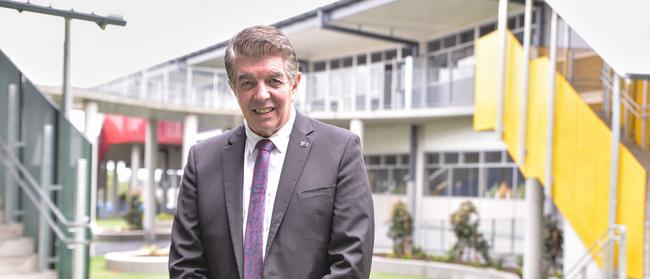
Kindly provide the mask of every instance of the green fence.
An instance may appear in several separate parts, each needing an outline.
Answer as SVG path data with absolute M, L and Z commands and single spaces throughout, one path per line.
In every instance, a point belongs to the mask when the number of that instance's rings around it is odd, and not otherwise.
M 56 104 L 47 96 L 39 91 L 0 50 L 0 138 L 7 143 L 14 141 L 19 145 L 9 146 L 32 178 L 40 183 L 44 173 L 52 179 L 44 184 L 57 185 L 49 193 L 51 199 L 61 211 L 67 220 L 75 222 L 75 207 L 77 200 L 77 159 L 85 159 L 89 166 L 91 161 L 91 144 L 65 117 Z M 16 203 L 5 201 L 8 187 L 18 188 L 4 166 L 0 164 L 0 191 L 5 209 L 12 207 L 18 212 L 12 220 L 24 223 L 25 234 L 38 242 L 40 212 L 24 192 L 15 189 Z M 48 230 L 47 236 L 40 247 L 44 247 L 49 259 L 56 259 L 47 267 L 56 269 L 60 278 L 72 278 L 73 266 L 73 249 Z M 51 125 L 53 129 L 52 156 L 46 159 L 51 162 L 50 167 L 43 167 L 43 160 L 44 132 L 45 125 Z M 59 222 L 59 226 L 71 240 L 74 236 L 63 223 Z M 15 133 L 10 133 L 9 119 L 16 119 Z M 90 186 L 90 168 L 86 167 L 86 187 Z M 86 189 L 86 205 L 89 205 L 90 190 Z M 88 264 L 86 259 L 84 266 L 86 277 L 88 273 Z M 10 91 L 15 91 L 15 98 L 9 98 Z M 88 250 L 87 244 L 84 249 L 87 260 Z M 90 208 L 87 206 L 85 217 Z M 14 111 L 13 117 L 9 115 Z

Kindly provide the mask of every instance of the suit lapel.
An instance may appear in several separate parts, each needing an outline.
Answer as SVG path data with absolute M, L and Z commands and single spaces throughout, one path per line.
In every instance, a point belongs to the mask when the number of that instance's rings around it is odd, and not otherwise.
M 243 174 L 244 162 L 243 158 L 245 143 L 245 135 L 242 125 L 229 137 L 229 145 L 225 146 L 223 151 L 222 166 L 222 172 L 224 179 L 224 188 L 226 201 L 226 205 L 231 237 L 236 261 L 239 271 L 240 276 L 243 276 L 243 220 L 243 207 L 242 203 L 243 195 Z
M 266 255 L 269 255 L 269 251 L 285 214 L 289 203 L 294 192 L 296 184 L 312 146 L 312 140 L 309 135 L 313 130 L 310 120 L 296 111 L 296 117 L 294 126 L 291 133 L 277 190 L 268 237 L 266 249 Z

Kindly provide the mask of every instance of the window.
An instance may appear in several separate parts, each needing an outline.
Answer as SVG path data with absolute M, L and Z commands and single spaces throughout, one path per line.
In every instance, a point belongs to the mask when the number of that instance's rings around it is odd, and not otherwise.
M 410 156 L 406 154 L 389 154 L 387 155 L 370 155 L 366 156 L 366 162 L 368 177 L 372 192 L 378 194 L 384 193 L 397 194 L 406 194 L 406 185 L 409 178 L 408 161 Z
M 375 52 L 371 54 L 371 63 L 373 63 L 380 62 L 382 59 L 382 53 L 380 52 Z
M 440 48 L 440 40 L 433 40 L 435 41 L 430 41 L 427 45 L 427 50 L 430 52 L 434 52 L 439 50 Z
M 524 197 L 522 184 L 525 182 L 515 163 L 504 160 L 508 154 L 503 151 L 476 151 L 456 152 L 446 151 L 444 152 L 432 152 L 425 155 L 426 160 L 423 192 L 424 196 L 444 196 L 479 197 L 501 199 L 520 199 Z
M 325 71 L 326 69 L 326 62 L 324 61 L 314 62 L 314 72 Z
M 364 65 L 366 64 L 367 56 L 364 54 L 362 54 L 357 56 L 357 65 Z
M 390 60 L 395 58 L 396 56 L 397 58 L 397 50 L 389 50 L 385 52 L 385 60 Z

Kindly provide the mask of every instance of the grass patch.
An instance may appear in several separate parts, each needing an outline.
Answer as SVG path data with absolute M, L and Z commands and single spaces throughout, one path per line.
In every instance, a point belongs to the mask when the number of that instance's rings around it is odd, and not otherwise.
M 168 279 L 169 275 L 165 272 L 166 273 L 125 273 L 110 271 L 106 269 L 105 264 L 105 260 L 103 256 L 92 256 L 90 263 L 90 277 L 88 278 L 95 279 Z
M 93 256 L 90 260 L 90 279 L 168 279 L 169 275 L 166 273 L 125 273 L 110 271 L 106 269 L 104 256 Z M 387 273 L 371 273 L 370 279 L 424 279 L 424 277 L 400 275 Z
M 386 273 L 371 273 L 370 278 L 371 279 L 424 279 L 425 277 L 414 276 L 402 275 Z
M 125 219 L 120 217 L 109 217 L 111 218 L 107 218 L 97 219 L 96 222 L 97 226 L 102 228 L 105 229 L 118 230 L 123 229 L 127 229 L 128 225 Z

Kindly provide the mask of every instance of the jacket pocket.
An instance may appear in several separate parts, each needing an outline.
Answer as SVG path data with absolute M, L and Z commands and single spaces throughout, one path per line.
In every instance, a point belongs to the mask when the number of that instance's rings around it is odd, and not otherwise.
M 317 188 L 304 190 L 298 193 L 300 194 L 298 195 L 300 199 L 305 199 L 318 197 L 323 196 L 331 196 L 334 194 L 336 185 L 332 185 L 328 186 L 322 187 Z

